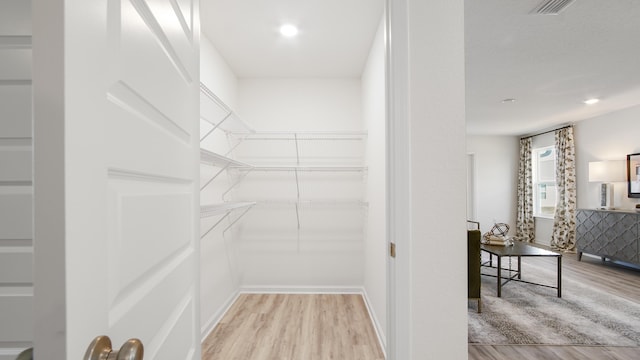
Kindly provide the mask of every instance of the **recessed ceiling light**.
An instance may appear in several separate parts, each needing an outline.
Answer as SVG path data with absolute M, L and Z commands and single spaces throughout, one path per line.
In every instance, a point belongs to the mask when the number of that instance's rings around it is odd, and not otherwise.
M 500 102 L 505 103 L 512 103 L 516 102 L 516 99 L 512 98 L 508 98 L 504 99 Z
M 600 100 L 596 98 L 592 98 L 592 99 L 585 100 L 584 103 L 588 105 L 592 105 L 598 103 Z
M 289 37 L 293 37 L 297 35 L 298 33 L 298 28 L 295 26 L 291 24 L 285 24 L 280 27 L 280 32 L 282 36 Z

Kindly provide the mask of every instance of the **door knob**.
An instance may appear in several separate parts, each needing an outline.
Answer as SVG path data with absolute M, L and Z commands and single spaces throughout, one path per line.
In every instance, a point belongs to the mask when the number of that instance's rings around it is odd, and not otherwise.
M 119 350 L 113 350 L 111 341 L 108 336 L 97 336 L 91 343 L 87 349 L 83 360 L 143 360 L 143 346 L 141 341 L 137 339 L 130 339 L 125 342 Z

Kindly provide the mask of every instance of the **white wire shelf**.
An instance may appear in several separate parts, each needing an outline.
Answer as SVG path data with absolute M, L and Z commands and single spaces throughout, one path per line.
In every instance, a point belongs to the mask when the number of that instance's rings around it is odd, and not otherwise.
M 201 142 L 218 128 L 226 133 L 241 134 L 250 134 L 254 132 L 250 125 L 244 121 L 227 105 L 204 84 L 200 82 L 200 118 L 214 126 L 201 138 Z
M 257 203 L 255 202 L 226 202 L 218 204 L 201 205 L 200 210 L 200 217 L 202 218 L 225 214 L 230 211 L 247 208 L 249 208 Z
M 229 158 L 225 156 L 214 153 L 205 149 L 200 149 L 200 159 L 201 163 L 207 164 L 219 167 L 245 168 L 251 168 L 252 166 L 248 164 Z
M 255 202 L 226 202 L 221 204 L 203 205 L 201 207 L 201 219 L 218 215 L 223 215 L 203 234 L 199 237 L 202 239 L 227 218 L 233 211 L 243 209 L 244 211 L 231 222 L 222 232 L 223 234 L 240 220 L 255 204 Z

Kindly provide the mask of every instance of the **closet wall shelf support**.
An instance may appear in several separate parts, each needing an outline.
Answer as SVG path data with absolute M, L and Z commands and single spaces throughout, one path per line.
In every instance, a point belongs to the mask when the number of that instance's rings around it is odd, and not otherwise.
M 209 151 L 201 148 L 200 153 L 201 153 L 200 158 L 202 163 L 222 168 L 202 186 L 201 185 L 200 192 L 204 189 L 219 176 L 223 172 L 230 168 L 251 168 L 251 166 L 245 163 L 240 162 L 229 158 Z
M 201 163 L 203 163 L 219 167 L 229 166 L 235 168 L 252 168 L 252 166 L 248 164 L 229 158 L 225 156 L 214 153 L 205 149 L 200 149 L 200 159 Z
M 230 112 L 221 120 L 215 124 L 211 122 L 205 118 L 203 118 L 204 120 L 213 124 L 214 125 L 213 128 L 208 131 L 204 136 L 200 138 L 200 142 L 202 142 L 219 127 L 228 119 L 230 118 L 233 113 L 231 112 Z
M 203 234 L 202 234 L 200 238 L 202 239 L 205 237 L 215 228 L 225 219 L 231 214 L 231 211 L 228 211 L 214 224 Z
M 219 215 L 231 211 L 239 209 L 248 208 L 256 204 L 256 202 L 227 202 L 219 204 L 202 205 L 200 210 L 201 218 L 209 217 Z
M 247 138 L 245 137 L 241 137 L 243 138 L 239 138 L 236 144 L 231 147 L 225 154 L 224 156 L 228 157 L 241 143 Z
M 246 176 L 250 173 L 253 168 L 248 168 L 247 171 L 241 174 L 240 175 L 236 182 L 229 187 L 221 196 L 222 199 L 224 200 L 226 196 L 231 190 L 242 182 Z
M 201 140 L 201 141 L 216 129 L 218 128 L 228 134 L 250 134 L 255 131 L 245 122 L 228 106 L 205 85 L 201 81 L 200 85 L 201 103 L 201 118 L 205 121 L 213 125 L 214 129 L 210 130 Z M 223 119 L 219 121 L 212 119 L 206 114 L 202 115 L 206 111 L 202 111 L 203 105 L 214 105 L 224 113 Z M 223 127 L 222 123 L 229 119 L 232 119 L 231 125 Z M 242 131 L 234 130 L 233 127 L 242 129 Z
M 235 224 L 250 210 L 253 205 L 252 205 L 249 207 L 241 214 L 234 220 L 223 230 L 223 235 L 227 231 Z
M 201 185 L 200 191 L 204 190 L 207 186 L 215 180 L 221 173 L 225 171 L 229 168 L 229 164 L 228 164 L 223 167 L 211 178 L 202 186 Z
M 224 214 L 221 218 L 212 225 L 200 238 L 202 239 L 207 235 L 215 228 L 235 210 L 245 209 L 241 216 L 237 219 L 232 222 L 232 224 L 238 221 L 240 217 L 244 216 L 256 203 L 254 202 L 228 202 L 223 204 L 205 205 L 201 206 L 201 218 L 211 217 L 212 216 Z M 227 229 L 222 232 L 224 233 Z

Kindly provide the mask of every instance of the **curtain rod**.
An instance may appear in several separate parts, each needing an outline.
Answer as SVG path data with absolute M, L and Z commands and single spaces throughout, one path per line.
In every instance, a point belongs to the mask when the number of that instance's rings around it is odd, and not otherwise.
M 550 130 L 535 134 L 527 136 L 521 137 L 520 140 L 530 138 L 537 136 L 542 135 L 559 130 L 575 126 L 572 124 L 564 126 L 554 129 Z

